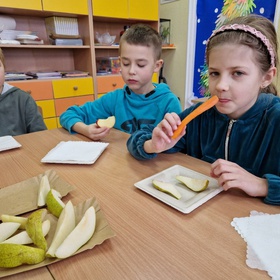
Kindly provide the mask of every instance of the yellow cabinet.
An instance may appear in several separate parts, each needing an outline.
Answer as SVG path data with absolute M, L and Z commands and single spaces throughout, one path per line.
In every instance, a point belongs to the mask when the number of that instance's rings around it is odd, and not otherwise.
M 78 96 L 94 94 L 92 78 L 90 77 L 88 78 L 67 79 L 63 79 L 53 80 L 53 85 L 54 97 L 57 98 L 61 98 Z
M 55 109 L 54 100 L 45 100 L 41 101 L 36 101 L 37 105 L 41 107 L 42 108 L 43 118 L 55 117 L 56 115 Z
M 42 0 L 43 10 L 45 11 L 49 11 L 60 12 L 78 14 L 83 15 L 87 15 L 88 13 L 88 9 L 87 0 L 78 0 L 80 1 L 72 0 Z M 20 0 L 17 2 L 21 2 Z
M 159 16 L 159 11 L 158 0 L 140 0 L 142 1 L 136 0 L 129 0 L 129 18 L 134 19 L 154 20 L 158 20 Z
M 33 10 L 42 10 L 42 7 L 41 0 L 30 0 L 26 1 L 20 0 L 0 0 L 0 7 L 5 8 L 3 7 L 12 8 L 28 9 Z
M 109 17 L 118 18 L 128 18 L 128 4 L 127 0 L 92 0 L 92 4 L 93 14 L 95 16 Z
M 92 0 L 93 11 L 93 15 L 96 16 L 107 17 L 118 18 L 152 20 L 158 20 L 159 16 L 159 11 L 158 0 L 117 0 L 119 1 L 113 0 Z

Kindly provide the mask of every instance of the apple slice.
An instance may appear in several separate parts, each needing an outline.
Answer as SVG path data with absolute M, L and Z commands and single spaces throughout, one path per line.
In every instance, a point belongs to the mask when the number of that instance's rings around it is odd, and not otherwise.
M 114 126 L 115 122 L 116 121 L 115 116 L 111 116 L 106 119 L 98 119 L 96 122 L 96 123 L 98 127 L 103 127 L 112 128 Z
M 168 182 L 165 182 L 157 180 L 153 180 L 152 183 L 155 188 L 170 195 L 179 200 L 181 197 L 181 195 L 174 185 Z
M 19 244 L 23 245 L 32 244 L 33 242 L 33 241 L 29 236 L 27 232 L 28 231 L 21 231 L 21 232 L 9 238 L 2 242 L 3 243 Z M 42 227 L 43 235 L 45 236 L 47 235 L 50 229 L 50 220 L 46 220 L 42 223 Z
M 4 241 L 5 240 L 15 233 L 20 226 L 20 223 L 11 222 L 7 222 L 5 223 L 1 223 L 0 226 L 0 242 Z
M 204 190 L 208 187 L 209 181 L 210 180 L 204 179 L 200 179 L 192 178 L 185 176 L 180 175 L 176 176 L 176 179 L 182 183 L 187 187 L 193 191 L 196 192 L 200 192 Z
M 88 208 L 80 221 L 77 225 L 64 240 L 60 246 L 56 249 L 55 256 L 59 258 L 66 258 L 72 255 L 91 238 L 95 230 L 96 220 L 96 215 L 95 210 L 93 206 L 92 206 Z

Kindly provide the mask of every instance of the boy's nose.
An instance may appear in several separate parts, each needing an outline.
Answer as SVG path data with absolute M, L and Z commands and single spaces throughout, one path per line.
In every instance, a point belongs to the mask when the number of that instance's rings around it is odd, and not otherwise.
M 135 66 L 131 65 L 129 69 L 129 74 L 135 74 Z

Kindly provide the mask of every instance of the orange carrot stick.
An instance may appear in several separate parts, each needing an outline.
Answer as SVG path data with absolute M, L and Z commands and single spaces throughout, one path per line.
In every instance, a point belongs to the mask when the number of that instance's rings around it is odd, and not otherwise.
M 188 115 L 183 119 L 181 123 L 176 130 L 175 130 L 173 135 L 172 138 L 175 139 L 177 138 L 187 124 L 196 117 L 212 107 L 219 101 L 219 98 L 215 95 L 213 96 L 203 103 Z

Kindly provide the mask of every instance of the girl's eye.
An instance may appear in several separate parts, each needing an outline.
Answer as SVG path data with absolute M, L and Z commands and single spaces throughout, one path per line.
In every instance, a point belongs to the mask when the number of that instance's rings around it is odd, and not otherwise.
M 214 77 L 219 75 L 219 73 L 217 72 L 212 71 L 214 72 L 209 72 L 209 76 L 210 76 Z
M 233 75 L 238 77 L 243 75 L 243 72 L 239 71 L 235 71 L 233 74 Z
M 127 63 L 122 63 L 124 67 L 125 65 L 125 67 L 128 66 L 130 65 Z
M 139 65 L 138 63 L 138 67 L 141 68 L 145 67 L 145 65 Z

